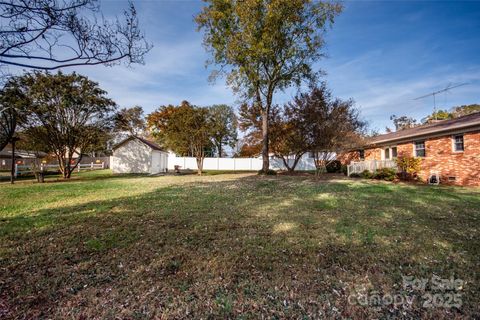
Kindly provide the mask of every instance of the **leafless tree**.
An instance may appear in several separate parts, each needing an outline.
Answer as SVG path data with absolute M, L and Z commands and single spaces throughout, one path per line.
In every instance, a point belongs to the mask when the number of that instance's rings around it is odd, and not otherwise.
M 32 69 L 51 70 L 74 66 L 103 64 L 108 65 L 114 65 L 122 61 L 128 64 L 143 63 L 145 54 L 153 47 L 145 40 L 144 35 L 140 28 L 135 8 L 131 2 L 124 12 L 123 19 L 107 20 L 100 14 L 98 0 L 0 0 L 0 18 L 2 22 L 0 26 L 0 66 L 18 66 Z

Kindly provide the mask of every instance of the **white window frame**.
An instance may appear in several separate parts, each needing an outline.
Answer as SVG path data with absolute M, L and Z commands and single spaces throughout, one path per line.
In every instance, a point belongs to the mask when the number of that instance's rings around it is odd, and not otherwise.
M 425 158 L 427 156 L 426 151 L 426 140 L 417 140 L 419 141 L 414 141 L 413 144 L 413 148 L 414 156 L 420 158 Z M 420 143 L 423 142 L 424 148 L 423 147 L 424 152 L 424 156 L 419 156 L 417 155 L 417 151 L 416 144 L 419 143 Z
M 382 154 L 382 160 L 394 160 L 395 159 L 398 157 L 398 147 L 396 146 L 389 146 L 382 149 L 382 151 L 381 156 Z M 393 148 L 397 148 L 397 157 L 393 157 Z M 387 148 L 389 151 L 389 158 L 387 159 L 386 156 L 386 152 Z
M 394 146 L 390 148 L 391 159 L 393 160 L 398 158 L 398 147 L 396 146 Z M 396 150 L 396 156 L 393 155 L 393 151 L 394 147 Z
M 460 134 L 458 134 L 452 135 L 452 151 L 455 153 L 463 153 L 465 150 L 465 143 L 464 134 L 462 133 Z M 455 140 L 457 136 L 461 136 L 462 138 L 462 143 L 463 149 L 461 150 L 457 150 L 456 147 L 456 140 Z

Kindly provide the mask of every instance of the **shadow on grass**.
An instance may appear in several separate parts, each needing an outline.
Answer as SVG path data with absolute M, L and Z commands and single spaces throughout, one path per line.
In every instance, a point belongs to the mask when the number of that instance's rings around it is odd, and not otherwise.
M 0 287 L 8 315 L 20 317 L 56 317 L 149 318 L 162 316 L 169 318 L 258 316 L 286 318 L 316 317 L 320 314 L 328 318 L 339 317 L 366 318 L 379 317 L 475 315 L 479 300 L 478 273 L 472 273 L 479 264 L 478 214 L 480 202 L 475 193 L 461 192 L 452 195 L 452 190 L 345 181 L 320 182 L 305 177 L 262 177 L 250 176 L 227 181 L 197 182 L 163 187 L 138 195 L 37 211 L 34 216 L 4 218 L 0 223 L 2 244 Z M 447 278 L 453 275 L 469 282 L 464 289 L 464 305 L 460 310 L 424 309 L 419 302 L 410 309 L 393 309 L 388 305 L 375 308 L 349 304 L 347 297 L 359 287 L 386 292 L 401 292 L 402 274 L 430 279 L 433 274 Z

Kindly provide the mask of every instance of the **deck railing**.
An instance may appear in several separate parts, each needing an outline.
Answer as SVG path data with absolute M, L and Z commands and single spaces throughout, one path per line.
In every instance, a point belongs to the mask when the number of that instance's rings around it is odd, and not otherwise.
M 397 164 L 395 160 L 364 160 L 366 161 L 353 162 L 349 165 L 347 167 L 347 175 L 350 176 L 350 174 L 355 173 L 359 174 L 366 170 L 371 171 L 369 172 L 374 172 L 379 169 L 386 168 L 397 168 Z

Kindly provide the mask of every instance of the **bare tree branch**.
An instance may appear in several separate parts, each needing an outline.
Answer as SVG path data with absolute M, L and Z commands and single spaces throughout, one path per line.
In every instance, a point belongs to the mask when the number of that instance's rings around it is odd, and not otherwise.
M 123 61 L 128 65 L 138 63 L 144 63 L 144 56 L 152 47 L 145 39 L 144 34 L 140 29 L 136 11 L 132 3 L 124 12 L 122 19 L 118 18 L 112 21 L 107 20 L 102 16 L 95 15 L 98 11 L 98 0 L 9 0 L 0 2 L 0 17 L 5 21 L 0 27 L 0 66 L 10 65 L 43 70 L 53 70 L 66 67 L 97 64 L 114 65 Z

